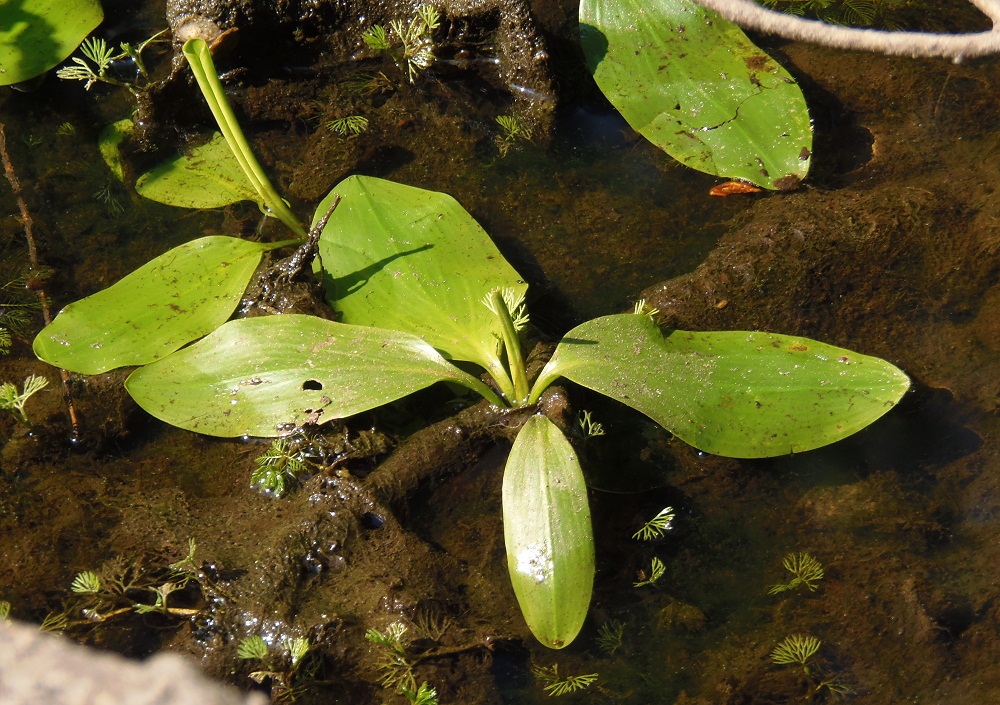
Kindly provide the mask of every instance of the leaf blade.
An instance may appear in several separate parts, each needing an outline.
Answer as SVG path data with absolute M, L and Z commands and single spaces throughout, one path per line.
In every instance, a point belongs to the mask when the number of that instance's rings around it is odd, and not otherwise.
M 431 346 L 411 334 L 363 326 L 355 326 L 297 314 L 231 320 L 200 341 L 168 357 L 133 372 L 125 384 L 130 394 L 147 412 L 175 426 L 203 434 L 226 437 L 247 436 L 276 437 L 288 431 L 287 426 L 306 422 L 321 423 L 378 407 L 442 380 L 470 386 L 476 381 L 443 359 Z
M 740 28 L 689 0 L 582 0 L 580 10 L 582 40 L 587 62 L 601 90 L 634 129 L 677 160 L 694 169 L 721 176 L 742 179 L 768 189 L 793 188 L 809 172 L 812 132 L 804 97 L 789 72 L 749 41 Z
M 450 196 L 372 177 L 352 176 L 339 183 L 317 208 L 314 223 L 329 208 L 336 194 L 343 198 L 323 232 L 319 245 L 330 304 L 343 313 L 344 322 L 401 330 L 420 336 L 451 359 L 475 362 L 492 371 L 498 364 L 499 323 L 481 300 L 495 288 L 510 288 L 521 294 L 528 287 L 505 260 L 479 224 Z
M 96 0 L 33 0 L 29 3 L 7 2 L 0 4 L 0 85 L 8 85 L 28 80 L 49 70 L 68 57 L 90 32 L 100 24 L 104 15 L 100 2 Z
M 746 458 L 770 457 L 821 447 L 857 432 L 888 412 L 909 388 L 908 376 L 888 362 L 801 337 L 742 331 L 704 332 L 662 331 L 645 315 L 622 314 L 594 319 L 568 332 L 539 378 L 549 380 L 559 375 L 611 397 L 642 412 L 692 446 L 713 454 Z
M 196 209 L 217 208 L 243 201 L 261 202 L 261 198 L 247 178 L 221 133 L 215 132 L 209 141 L 155 167 L 138 178 L 135 185 L 136 191 L 145 198 L 172 206 Z
M 33 348 L 37 357 L 57 367 L 84 374 L 98 374 L 118 367 L 146 364 L 169 354 L 183 345 L 208 333 L 226 320 L 235 309 L 264 252 L 274 246 L 221 236 L 207 236 L 174 248 L 152 260 L 110 287 L 65 307 L 35 338 Z
M 545 416 L 536 415 L 529 418 L 515 440 L 505 467 L 502 491 L 504 536 L 511 583 L 528 626 L 539 641 L 550 648 L 563 648 L 573 641 L 581 629 L 589 608 L 594 576 L 594 544 L 585 481 L 575 452 L 560 430 Z

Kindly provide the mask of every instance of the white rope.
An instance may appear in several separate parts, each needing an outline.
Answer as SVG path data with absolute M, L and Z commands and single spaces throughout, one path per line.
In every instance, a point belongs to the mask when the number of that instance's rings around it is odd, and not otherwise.
M 693 0 L 699 4 L 714 11 L 743 28 L 774 34 L 793 40 L 813 43 L 836 48 L 915 57 L 938 57 L 949 58 L 958 63 L 965 59 L 1000 53 L 1000 0 L 969 0 L 993 22 L 993 29 L 984 32 L 960 34 L 940 34 L 921 32 L 885 31 L 834 26 L 820 21 L 809 20 L 764 8 L 750 0 Z

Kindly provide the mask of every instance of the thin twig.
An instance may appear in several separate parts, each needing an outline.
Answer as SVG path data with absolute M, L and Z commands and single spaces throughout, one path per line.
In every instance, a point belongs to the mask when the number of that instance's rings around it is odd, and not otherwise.
M 24 199 L 22 190 L 8 152 L 4 124 L 0 122 L 0 156 L 2 160 L 6 177 L 11 187 L 19 208 L 29 251 L 29 261 L 31 270 L 38 272 L 40 267 L 36 243 L 33 232 L 33 222 Z M 59 369 L 66 403 L 72 427 L 71 441 L 76 442 L 79 438 L 79 432 L 78 423 L 70 387 L 69 374 L 65 369 Z M 46 295 L 43 287 L 38 286 L 33 288 L 39 298 L 45 324 L 51 324 L 52 319 Z
M 949 58 L 958 64 L 964 59 L 1000 53 L 1000 0 L 969 0 L 993 21 L 994 27 L 989 31 L 960 34 L 942 34 L 919 32 L 885 31 L 834 26 L 821 21 L 809 20 L 764 8 L 750 0 L 694 0 L 699 4 L 714 11 L 741 27 L 778 35 L 788 39 L 813 43 L 836 48 L 912 57 Z

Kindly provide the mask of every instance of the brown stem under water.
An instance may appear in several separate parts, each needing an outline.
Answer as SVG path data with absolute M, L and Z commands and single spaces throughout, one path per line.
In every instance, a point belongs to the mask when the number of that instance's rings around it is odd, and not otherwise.
M 19 208 L 28 246 L 30 267 L 33 272 L 38 272 L 40 267 L 37 247 L 33 232 L 33 221 L 24 199 L 21 187 L 8 152 L 4 124 L 0 122 L 0 156 L 2 160 L 6 177 L 11 187 Z M 71 441 L 75 442 L 79 438 L 78 423 L 69 382 L 69 373 L 65 370 L 59 369 L 64 392 L 64 396 L 72 428 Z M 36 286 L 30 286 L 39 298 L 45 324 L 49 325 L 53 321 L 44 288 L 40 284 Z

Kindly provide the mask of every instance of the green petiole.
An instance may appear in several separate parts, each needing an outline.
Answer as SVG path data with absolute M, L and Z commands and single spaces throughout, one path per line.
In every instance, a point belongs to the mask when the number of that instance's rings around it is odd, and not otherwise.
M 225 139 L 251 184 L 261 197 L 267 214 L 277 218 L 303 239 L 307 236 L 307 232 L 272 185 L 253 153 L 237 121 L 220 82 L 207 44 L 202 39 L 190 39 L 183 45 L 183 52 Z

